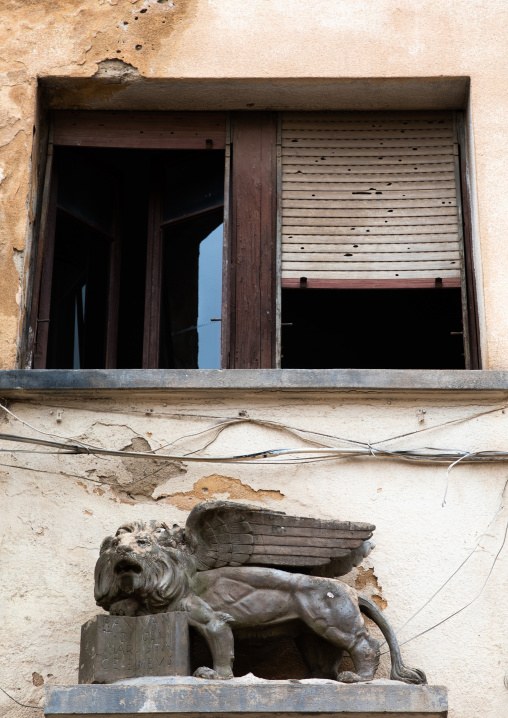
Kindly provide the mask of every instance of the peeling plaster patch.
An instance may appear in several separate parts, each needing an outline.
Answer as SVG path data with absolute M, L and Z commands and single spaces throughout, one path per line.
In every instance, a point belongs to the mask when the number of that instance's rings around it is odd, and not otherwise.
M 112 59 L 106 59 L 98 63 L 98 69 L 93 77 L 112 84 L 119 84 L 133 82 L 139 80 L 141 76 L 137 68 L 132 65 L 117 58 Z
M 24 262 L 24 258 L 25 254 L 24 250 L 19 250 L 13 247 L 13 259 L 19 278 L 19 282 L 17 290 L 15 297 L 17 305 L 20 306 L 22 301 L 23 291 L 23 282 Z
M 91 492 L 103 497 L 109 488 L 113 493 L 115 498 L 107 497 L 113 501 L 118 500 L 123 503 L 150 503 L 159 499 L 154 496 L 155 489 L 161 484 L 166 482 L 173 477 L 186 473 L 187 469 L 181 462 L 164 460 L 126 458 L 120 460 L 120 465 L 115 470 L 103 471 L 96 468 L 85 471 L 90 478 L 95 478 L 104 484 L 104 488 L 97 486 Z M 134 437 L 129 445 L 124 447 L 123 451 L 151 452 L 151 447 L 147 440 L 142 437 Z
M 379 584 L 373 568 L 366 569 L 362 567 L 357 568 L 358 573 L 355 580 L 355 588 L 359 591 L 368 595 L 371 599 L 381 610 L 385 610 L 388 604 L 386 600 L 382 595 L 382 588 Z
M 42 675 L 36 672 L 32 672 L 32 682 L 34 686 L 39 687 L 43 685 L 44 685 L 44 679 Z
M 243 483 L 238 479 L 231 477 L 214 474 L 198 480 L 190 491 L 176 493 L 172 495 L 161 495 L 159 499 L 165 499 L 165 503 L 169 503 L 184 511 L 188 511 L 204 500 L 215 498 L 226 498 L 230 500 L 246 500 L 263 501 L 266 499 L 281 500 L 285 497 L 279 490 L 256 490 Z

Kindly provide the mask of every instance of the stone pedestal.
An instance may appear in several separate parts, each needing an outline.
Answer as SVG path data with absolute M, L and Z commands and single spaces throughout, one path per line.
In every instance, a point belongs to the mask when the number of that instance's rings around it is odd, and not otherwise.
M 112 616 L 104 614 L 96 616 L 82 626 L 78 683 L 111 683 L 119 680 L 144 676 L 188 676 L 190 672 L 188 623 L 184 612 L 173 612 L 139 617 Z
M 226 681 L 210 681 L 191 677 L 139 678 L 112 685 L 47 686 L 45 716 L 49 718 L 137 718 L 141 715 L 181 718 L 265 718 L 319 718 L 323 713 L 334 714 L 343 718 L 411 718 L 445 718 L 448 708 L 446 687 L 438 686 L 415 686 L 387 680 L 376 680 L 368 683 L 344 684 L 326 680 L 268 681 L 250 675 Z

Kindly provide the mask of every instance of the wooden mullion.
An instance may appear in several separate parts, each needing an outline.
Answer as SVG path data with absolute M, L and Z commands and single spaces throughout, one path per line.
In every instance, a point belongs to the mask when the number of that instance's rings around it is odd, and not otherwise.
M 237 148 L 235 133 L 235 113 L 231 113 L 230 118 L 230 172 L 229 176 L 230 198 L 230 223 L 228 235 L 229 240 L 227 274 L 227 320 L 227 343 L 223 350 L 225 349 L 227 359 L 226 368 L 231 369 L 236 367 L 236 358 L 235 351 L 237 336 L 236 306 L 237 302 L 237 253 L 238 225 L 237 214 L 238 210 L 237 201 L 237 189 L 236 184 L 237 164 L 236 160 Z
M 44 248 L 47 231 L 48 214 L 49 210 L 53 169 L 54 148 L 53 141 L 53 124 L 51 118 L 49 122 L 48 139 L 46 153 L 40 218 L 39 223 L 39 231 L 37 235 L 36 253 L 34 265 L 32 293 L 25 360 L 23 368 L 32 368 L 34 364 L 34 352 L 36 348 L 39 304 L 44 256 Z
M 221 368 L 230 368 L 230 346 L 231 324 L 230 307 L 233 306 L 231 299 L 232 286 L 231 277 L 231 223 L 230 219 L 231 205 L 230 199 L 231 193 L 231 117 L 229 112 L 226 119 L 225 160 L 224 195 L 223 234 L 222 288 L 221 339 Z
M 278 113 L 270 113 L 263 122 L 262 132 L 261 163 L 261 229 L 260 236 L 261 240 L 259 272 L 260 292 L 260 368 L 275 368 L 277 364 L 277 137 Z
M 467 165 L 466 134 L 463 112 L 456 112 L 457 137 L 459 153 L 458 159 L 459 165 L 459 183 L 457 189 L 457 203 L 460 199 L 463 230 L 463 243 L 465 279 L 464 286 L 465 301 L 467 305 L 467 329 L 469 340 L 470 369 L 482 369 L 481 346 L 479 332 L 479 322 L 473 249 L 471 196 L 470 189 L 470 175 Z
M 454 164 L 455 180 L 457 200 L 456 202 L 458 235 L 459 239 L 460 263 L 461 296 L 462 316 L 462 330 L 464 355 L 465 369 L 471 369 L 471 354 L 469 324 L 469 314 L 466 271 L 464 245 L 464 228 L 461 195 L 461 183 L 459 151 L 457 129 L 456 113 L 453 114 L 454 148 Z
M 233 142 L 232 152 L 231 263 L 230 313 L 231 319 L 229 368 L 271 368 L 275 366 L 276 327 L 275 272 L 276 248 L 276 150 L 277 118 L 276 113 L 266 112 L 253 113 L 240 112 L 232 114 L 233 128 L 232 136 Z
M 47 208 L 41 223 L 41 233 L 39 241 L 36 275 L 36 283 L 39 276 L 41 278 L 34 288 L 33 299 L 33 306 L 35 313 L 33 329 L 35 341 L 34 346 L 33 369 L 45 369 L 47 358 L 52 286 L 57 206 L 58 182 L 58 176 L 56 164 L 52 154 L 48 158 L 48 171 L 49 181 L 48 195 Z
M 276 160 L 276 224 L 275 279 L 275 305 L 276 309 L 275 318 L 275 350 L 274 367 L 280 369 L 281 365 L 282 341 L 282 297 L 281 293 L 282 287 L 282 145 L 282 113 L 278 112 L 277 117 Z
M 143 368 L 158 368 L 159 362 L 160 327 L 160 320 L 162 289 L 162 231 L 161 227 L 162 219 L 162 199 L 161 190 L 162 184 L 159 168 L 152 171 L 151 182 L 151 192 L 148 221 L 147 244 L 147 256 L 144 325 L 143 354 Z

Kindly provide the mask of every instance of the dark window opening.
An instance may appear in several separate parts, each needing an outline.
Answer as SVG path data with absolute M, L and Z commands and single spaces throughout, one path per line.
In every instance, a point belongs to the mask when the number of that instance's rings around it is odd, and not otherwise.
M 462 327 L 462 309 L 460 288 L 440 289 L 282 289 L 282 368 L 310 368 L 315 369 L 338 368 L 390 369 L 465 369 Z
M 53 262 L 50 268 L 51 298 L 48 311 L 39 312 L 39 320 L 48 321 L 46 368 L 139 368 L 146 365 L 147 342 L 156 341 L 159 348 L 159 368 L 220 368 L 220 353 L 224 180 L 224 150 L 150 150 L 107 148 L 59 148 L 54 152 L 57 183 Z M 150 251 L 153 273 L 161 280 L 146 290 L 147 256 Z M 146 302 L 157 303 L 157 312 L 147 312 Z

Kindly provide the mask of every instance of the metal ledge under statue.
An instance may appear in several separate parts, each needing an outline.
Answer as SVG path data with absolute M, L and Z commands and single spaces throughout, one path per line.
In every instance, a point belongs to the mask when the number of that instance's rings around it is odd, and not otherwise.
M 116 616 L 141 616 L 178 611 L 185 613 L 188 623 L 200 632 L 209 645 L 213 659 L 213 670 L 203 666 L 194 673 L 196 677 L 227 680 L 233 677 L 234 629 L 255 629 L 258 636 L 261 630 L 291 622 L 301 625 L 299 649 L 314 678 L 325 678 L 350 683 L 373 680 L 380 658 L 380 643 L 368 633 L 362 613 L 372 619 L 380 628 L 390 648 L 392 679 L 414 684 L 427 683 L 424 672 L 404 667 L 394 630 L 375 604 L 338 579 L 325 576 L 343 576 L 360 563 L 373 547 L 370 541 L 375 525 L 294 517 L 283 513 L 224 501 L 209 501 L 197 505 L 189 514 L 184 530 L 175 525 L 171 530 L 161 521 L 137 521 L 120 526 L 116 534 L 103 540 L 95 573 L 95 597 L 98 605 Z M 356 671 L 338 672 L 344 651 L 348 651 Z

